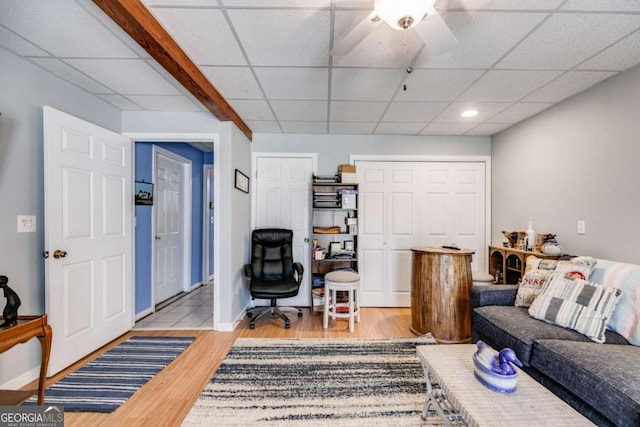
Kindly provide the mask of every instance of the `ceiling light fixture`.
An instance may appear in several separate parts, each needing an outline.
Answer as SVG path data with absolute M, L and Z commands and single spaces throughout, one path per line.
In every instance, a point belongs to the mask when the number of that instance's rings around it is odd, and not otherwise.
M 393 28 L 397 30 L 405 30 L 410 28 L 419 23 L 433 6 L 436 0 L 375 0 L 374 7 L 376 14 Z
M 470 109 L 472 110 L 467 110 L 461 113 L 461 116 L 467 118 L 473 117 L 479 114 L 477 110 Z

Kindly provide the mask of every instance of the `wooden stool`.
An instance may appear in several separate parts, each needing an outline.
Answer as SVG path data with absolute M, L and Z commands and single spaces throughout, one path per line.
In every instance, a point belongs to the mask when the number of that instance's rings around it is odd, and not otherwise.
M 360 323 L 360 307 L 358 301 L 360 278 L 357 273 L 348 271 L 332 271 L 325 275 L 325 294 L 324 305 L 323 326 L 324 330 L 328 328 L 328 319 L 330 314 L 332 318 L 349 318 L 349 331 L 354 333 L 354 318 Z M 344 291 L 348 292 L 348 301 L 345 303 L 338 303 L 336 297 L 337 291 Z M 339 307 L 348 307 L 348 312 L 338 312 Z

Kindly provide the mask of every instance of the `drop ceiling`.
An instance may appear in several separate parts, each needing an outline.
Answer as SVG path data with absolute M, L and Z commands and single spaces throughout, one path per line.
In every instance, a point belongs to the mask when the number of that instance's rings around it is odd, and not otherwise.
M 436 7 L 458 40 L 456 48 L 439 55 L 433 54 L 412 31 L 399 32 L 382 25 L 346 56 L 330 56 L 331 46 L 373 10 L 373 0 L 143 0 L 144 4 L 255 133 L 384 134 L 415 135 L 492 135 L 640 62 L 640 0 L 437 0 Z M 152 58 L 89 0 L 3 0 L 0 4 L 0 46 L 125 111 L 206 112 L 205 108 Z M 480 113 L 473 118 L 462 118 L 459 113 L 472 107 Z M 405 72 L 410 64 L 414 72 Z

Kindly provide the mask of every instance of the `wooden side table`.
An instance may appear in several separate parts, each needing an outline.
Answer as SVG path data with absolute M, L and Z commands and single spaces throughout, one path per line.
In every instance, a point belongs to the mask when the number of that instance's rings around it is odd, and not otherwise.
M 438 343 L 468 343 L 471 339 L 471 288 L 473 284 L 471 265 L 472 255 L 476 252 L 465 249 L 455 250 L 442 248 L 412 248 L 413 258 L 411 301 L 411 330 L 419 335 L 431 332 Z
M 18 325 L 11 327 L 6 327 L 0 328 L 0 354 L 21 343 L 25 343 L 35 337 L 39 340 L 42 350 L 40 372 L 38 384 L 38 405 L 44 405 L 44 395 L 47 370 L 49 361 L 52 338 L 52 330 L 48 323 L 46 314 L 38 316 L 18 316 Z M 0 390 L 0 405 L 17 405 L 19 404 L 34 394 L 35 390 Z

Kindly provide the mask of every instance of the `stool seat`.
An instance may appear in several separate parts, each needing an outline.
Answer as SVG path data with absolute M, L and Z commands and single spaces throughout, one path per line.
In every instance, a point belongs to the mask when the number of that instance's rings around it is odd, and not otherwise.
M 360 278 L 357 273 L 349 271 L 333 271 L 328 273 L 324 277 L 324 282 L 325 288 L 324 297 L 323 328 L 327 330 L 329 314 L 333 319 L 340 318 L 349 318 L 349 331 L 354 333 L 354 318 L 360 323 L 360 308 L 358 298 L 360 283 Z M 346 291 L 348 294 L 348 302 L 337 303 L 337 291 Z M 338 308 L 346 308 L 347 312 L 339 312 Z
M 328 279 L 328 281 L 342 283 L 359 282 L 360 278 L 358 274 L 354 272 L 348 271 L 343 271 L 339 270 L 337 271 L 331 271 L 325 275 L 325 283 Z

